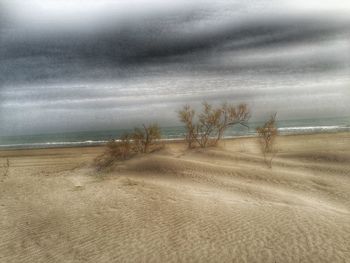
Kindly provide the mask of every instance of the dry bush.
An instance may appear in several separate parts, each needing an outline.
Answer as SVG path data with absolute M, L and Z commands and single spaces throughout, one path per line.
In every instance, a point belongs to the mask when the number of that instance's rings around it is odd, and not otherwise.
M 218 131 L 217 132 L 217 128 L 220 124 L 221 113 L 221 109 L 219 108 L 213 108 L 213 106 L 206 102 L 203 102 L 203 108 L 201 113 L 199 114 L 198 119 L 198 124 L 196 125 L 197 141 L 199 143 L 200 147 L 204 148 L 207 147 L 210 142 L 210 138 L 215 135 Z
M 104 171 L 111 167 L 116 161 L 116 158 L 113 156 L 106 153 L 103 154 L 98 156 L 94 159 L 94 160 L 93 164 L 96 170 L 99 171 Z
M 260 139 L 261 148 L 264 155 L 264 160 L 268 167 L 272 169 L 272 161 L 274 157 L 276 152 L 274 148 L 274 143 L 276 138 L 278 134 L 278 130 L 276 126 L 276 114 L 275 114 L 270 117 L 270 118 L 262 127 L 258 127 L 257 130 L 258 135 Z
M 218 142 L 222 137 L 225 131 L 229 126 L 233 126 L 238 124 L 247 127 L 247 123 L 250 117 L 250 111 L 247 105 L 245 104 L 241 104 L 236 107 L 235 106 L 231 104 L 223 103 L 220 109 L 221 111 L 220 120 L 217 129 L 218 129 L 216 142 Z
M 178 116 L 181 122 L 185 124 L 185 127 L 187 132 L 185 138 L 187 142 L 188 146 L 188 148 L 192 148 L 197 139 L 197 136 L 196 127 L 194 123 L 195 112 L 189 105 L 185 105 L 182 110 L 178 111 Z
M 132 144 L 131 139 L 129 134 L 124 134 L 118 141 L 114 140 L 107 143 L 107 148 L 110 155 L 115 157 L 120 160 L 124 160 L 130 157 L 130 156 L 132 152 Z
M 131 157 L 134 153 L 132 148 L 132 144 L 131 137 L 129 134 L 125 134 L 121 136 L 119 140 L 113 140 L 107 143 L 107 148 L 105 152 L 101 155 L 95 158 L 94 163 L 95 166 L 98 171 L 104 170 L 107 168 L 112 166 L 116 161 L 120 161 L 125 160 Z
M 250 116 L 250 112 L 246 104 L 241 104 L 237 107 L 230 104 L 224 103 L 219 107 L 214 107 L 210 104 L 204 101 L 202 111 L 195 120 L 196 114 L 194 110 L 188 105 L 184 106 L 178 113 L 180 121 L 184 123 L 187 132 L 186 137 L 189 148 L 193 147 L 195 143 L 204 148 L 210 145 L 216 145 L 222 138 L 226 129 L 231 126 L 238 124 L 246 126 Z
M 3 176 L 6 177 L 9 175 L 10 162 L 8 158 L 7 157 L 6 162 L 3 166 Z
M 133 133 L 132 133 L 131 137 L 133 140 L 134 149 L 136 152 L 145 153 L 149 153 L 149 152 L 154 150 L 155 142 L 161 138 L 161 132 L 159 126 L 156 124 L 152 124 L 148 126 L 143 125 L 143 129 L 137 128 L 135 128 Z
M 107 169 L 117 162 L 126 160 L 132 157 L 138 153 L 147 153 L 151 152 L 160 148 L 160 147 L 156 148 L 156 141 L 161 138 L 161 132 L 159 127 L 156 123 L 148 126 L 143 125 L 143 129 L 135 128 L 133 132 L 122 135 L 119 140 L 113 140 L 107 143 L 107 150 L 103 154 L 94 159 L 94 164 L 98 172 Z

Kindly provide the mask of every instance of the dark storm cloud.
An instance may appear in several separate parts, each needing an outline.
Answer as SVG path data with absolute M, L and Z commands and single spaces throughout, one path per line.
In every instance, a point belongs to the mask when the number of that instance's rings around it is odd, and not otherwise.
M 200 18 L 191 13 L 183 16 L 179 15 L 174 20 L 168 17 L 159 17 L 145 21 L 140 21 L 140 24 L 131 23 L 107 32 L 98 32 L 92 36 L 86 35 L 53 34 L 32 36 L 28 39 L 21 39 L 22 31 L 17 42 L 16 36 L 3 47 L 2 59 L 14 59 L 30 57 L 44 57 L 62 59 L 82 59 L 86 61 L 98 59 L 114 64 L 128 64 L 154 61 L 159 59 L 190 54 L 203 51 L 201 55 L 209 50 L 222 47 L 226 45 L 228 50 L 239 50 L 249 48 L 258 48 L 278 45 L 291 45 L 295 43 L 314 41 L 331 37 L 338 33 L 349 32 L 349 23 L 333 20 L 289 18 L 282 20 L 257 20 L 241 25 L 233 23 L 222 25 L 220 29 L 216 26 L 206 28 L 203 32 L 181 32 L 182 25 L 181 21 L 191 28 L 191 22 L 197 22 Z
M 332 19 L 322 20 L 315 18 L 302 19 L 298 17 L 272 20 L 258 19 L 242 24 L 231 22 L 220 25 L 212 24 L 203 29 L 192 32 L 188 30 L 206 19 L 205 14 L 190 11 L 186 13 L 159 15 L 134 22 L 125 22 L 121 25 L 111 26 L 94 34 L 82 33 L 50 33 L 42 34 L 37 32 L 32 34 L 20 30 L 8 31 L 2 34 L 3 39 L 0 51 L 0 71 L 6 74 L 1 74 L 0 79 L 3 83 L 30 81 L 34 82 L 43 80 L 78 79 L 89 73 L 88 78 L 120 78 L 127 77 L 129 71 L 128 67 L 140 68 L 142 64 L 161 65 L 180 65 L 190 67 L 197 64 L 203 66 L 203 60 L 215 55 L 219 56 L 227 52 L 276 47 L 319 41 L 323 39 L 329 39 L 339 34 L 343 34 L 349 32 L 349 23 Z M 211 69 L 215 71 L 237 71 L 246 69 L 241 65 L 221 68 L 218 64 L 214 68 L 209 65 L 205 70 Z M 334 66 L 318 64 L 319 70 L 333 70 Z M 279 68 L 282 65 L 271 65 Z
M 115 57 L 111 55 L 119 63 L 138 63 L 155 61 L 158 62 L 162 59 L 171 58 L 182 60 L 177 56 L 198 54 L 201 58 L 209 51 L 219 51 L 252 49 L 275 46 L 286 45 L 291 45 L 294 43 L 316 41 L 322 38 L 328 38 L 340 32 L 345 32 L 349 30 L 349 24 L 343 24 L 332 21 L 315 21 L 290 19 L 289 21 L 259 21 L 253 21 L 246 25 L 226 25 L 222 28 L 210 30 L 209 27 L 207 31 L 197 35 L 196 34 L 185 36 L 180 34 L 176 36 L 164 34 L 159 37 L 155 38 L 151 35 L 143 35 L 143 32 L 147 32 L 146 29 L 139 32 L 135 32 L 140 38 L 134 41 L 126 36 L 124 38 L 116 35 L 115 42 L 129 48 L 129 52 L 117 53 Z M 184 58 L 196 60 L 197 56 Z

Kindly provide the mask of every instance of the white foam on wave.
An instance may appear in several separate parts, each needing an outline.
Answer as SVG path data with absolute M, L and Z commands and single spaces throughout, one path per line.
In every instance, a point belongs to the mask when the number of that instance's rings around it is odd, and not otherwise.
M 292 132 L 299 131 L 320 131 L 329 130 L 327 131 L 334 130 L 334 131 L 349 130 L 350 128 L 350 127 L 342 126 L 306 126 L 302 127 L 284 127 L 278 128 L 278 131 L 284 132 L 288 132 L 288 131 Z
M 52 147 L 56 146 L 60 146 L 81 145 L 81 146 L 88 145 L 98 145 L 103 144 L 108 142 L 109 141 L 101 140 L 96 141 L 90 140 L 86 141 L 82 141 L 66 142 L 50 142 L 34 143 L 30 143 L 12 144 L 8 144 L 0 145 L 0 148 L 14 148 L 18 147 L 23 148 L 32 148 L 45 147 L 52 146 Z
M 82 146 L 94 146 L 106 144 L 109 140 L 86 140 L 84 141 L 76 141 L 46 142 L 24 143 L 4 144 L 0 145 L 0 149 L 19 149 L 24 148 L 28 149 L 33 148 L 50 148 L 59 147 Z M 350 126 L 329 125 L 331 126 L 310 126 L 288 127 L 283 127 L 277 128 L 281 135 L 286 134 L 298 134 L 318 132 L 327 132 L 346 131 L 350 131 Z M 180 141 L 185 139 L 185 135 L 183 132 L 179 132 L 179 134 L 172 134 L 161 139 L 161 141 Z M 247 131 L 247 134 L 227 134 L 224 138 L 228 139 L 233 138 L 248 137 L 252 137 L 256 136 L 255 131 Z M 118 139 L 115 141 L 119 141 Z
M 305 127 L 286 127 L 278 128 L 278 130 L 297 130 L 314 129 L 334 129 L 341 128 L 341 126 L 307 126 Z

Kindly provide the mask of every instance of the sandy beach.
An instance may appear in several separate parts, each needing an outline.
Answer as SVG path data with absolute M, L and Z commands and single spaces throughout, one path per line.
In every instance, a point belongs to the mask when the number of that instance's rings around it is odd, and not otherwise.
M 10 166 L 8 176 L 0 175 L 0 262 L 228 262 L 350 262 L 350 133 L 280 136 L 277 140 L 277 153 L 271 170 L 265 164 L 256 138 L 244 138 L 225 140 L 216 148 L 186 150 L 185 143 L 169 143 L 159 152 L 139 156 L 115 166 L 111 172 L 97 173 L 92 165 L 92 160 L 104 151 L 104 147 L 90 147 L 0 151 L 0 160 L 3 165 L 9 158 Z

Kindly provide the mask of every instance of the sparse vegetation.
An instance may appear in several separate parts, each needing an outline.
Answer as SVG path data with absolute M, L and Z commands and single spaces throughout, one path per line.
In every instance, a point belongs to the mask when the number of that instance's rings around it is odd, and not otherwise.
M 203 107 L 201 112 L 197 116 L 194 109 L 187 105 L 182 108 L 178 113 L 180 120 L 185 124 L 186 132 L 186 139 L 189 149 L 198 146 L 205 148 L 211 145 L 216 145 L 222 138 L 226 129 L 231 126 L 238 124 L 246 126 L 250 116 L 250 112 L 246 104 L 241 104 L 237 107 L 233 105 L 225 103 L 218 107 L 215 107 L 207 102 L 203 102 Z M 163 147 L 156 142 L 161 138 L 161 130 L 157 124 L 152 124 L 147 126 L 143 124 L 142 128 L 136 128 L 130 133 L 125 134 L 117 140 L 110 141 L 107 145 L 107 150 L 101 155 L 97 157 L 94 161 L 95 166 L 98 171 L 105 170 L 112 166 L 115 162 L 126 160 L 139 153 L 147 154 Z
M 192 148 L 194 145 L 197 139 L 197 136 L 196 127 L 194 123 L 195 111 L 189 105 L 185 105 L 182 110 L 179 111 L 178 114 L 180 121 L 184 123 L 187 132 L 185 138 L 187 142 L 188 146 L 188 148 Z
M 7 157 L 5 164 L 3 164 L 3 171 L 2 173 L 4 178 L 7 177 L 8 177 L 9 173 L 10 163 L 9 159 Z
M 100 171 L 105 170 L 110 167 L 116 162 L 126 160 L 134 156 L 139 153 L 148 153 L 156 150 L 161 147 L 156 147 L 156 141 L 161 138 L 161 132 L 159 126 L 156 124 L 152 124 L 148 126 L 144 125 L 143 124 L 143 128 L 135 128 L 133 132 L 124 134 L 117 140 L 113 140 L 107 143 L 107 150 L 101 155 L 94 159 L 94 163 L 97 170 Z
M 128 134 L 125 134 L 121 136 L 119 140 L 113 140 L 107 143 L 107 148 L 105 152 L 101 155 L 95 158 L 94 162 L 95 166 L 98 171 L 104 170 L 109 167 L 116 161 L 126 160 L 126 159 L 130 158 L 133 153 L 132 149 L 133 150 L 131 141 L 130 137 L 132 137 Z
M 110 141 L 107 145 L 108 150 L 110 154 L 111 155 L 116 157 L 119 159 L 124 160 L 129 158 L 131 153 L 132 153 L 132 144 L 131 139 L 129 134 L 125 134 L 121 136 L 121 137 L 118 141 L 116 140 Z
M 272 169 L 272 161 L 276 153 L 276 151 L 274 147 L 274 143 L 277 135 L 278 135 L 278 130 L 276 126 L 276 112 L 275 114 L 270 117 L 270 118 L 262 127 L 258 127 L 257 130 L 260 140 L 261 148 L 264 156 L 264 160 L 268 167 Z
M 161 137 L 161 132 L 159 126 L 156 124 L 152 124 L 148 126 L 143 125 L 143 129 L 137 128 L 135 128 L 133 134 L 132 132 L 131 137 L 133 140 L 134 149 L 136 152 L 147 153 L 153 150 L 154 149 L 150 149 L 154 146 L 156 140 L 159 140 Z
M 230 105 L 226 103 L 224 103 L 221 108 L 221 112 L 220 121 L 218 126 L 218 130 L 216 142 L 218 142 L 222 137 L 225 131 L 229 126 L 233 126 L 239 124 L 248 128 L 247 123 L 250 117 L 250 110 L 249 110 L 247 105 L 245 104 L 241 104 L 236 107 L 234 105 Z
M 178 112 L 179 120 L 185 124 L 186 132 L 186 140 L 190 149 L 196 144 L 203 148 L 207 147 L 210 145 L 216 145 L 222 138 L 226 129 L 231 126 L 238 124 L 246 126 L 250 116 L 250 111 L 246 104 L 241 104 L 237 107 L 231 104 L 224 103 L 219 107 L 214 107 L 210 104 L 204 101 L 202 111 L 196 119 L 196 112 L 188 105 L 186 105 Z

